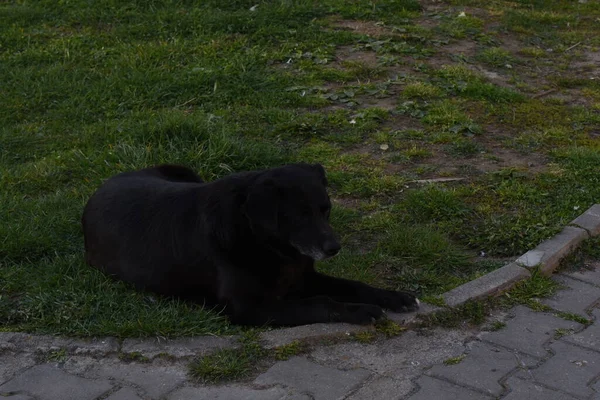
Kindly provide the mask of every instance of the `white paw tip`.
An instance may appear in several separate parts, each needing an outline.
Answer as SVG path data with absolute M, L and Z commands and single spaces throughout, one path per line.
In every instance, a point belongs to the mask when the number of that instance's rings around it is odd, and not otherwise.
M 415 298 L 415 299 L 417 306 L 420 306 L 420 302 L 418 298 Z

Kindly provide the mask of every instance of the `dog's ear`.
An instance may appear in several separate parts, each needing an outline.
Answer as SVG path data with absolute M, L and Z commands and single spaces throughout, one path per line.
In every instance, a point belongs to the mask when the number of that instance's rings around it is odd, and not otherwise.
M 248 219 L 253 230 L 259 228 L 268 232 L 276 232 L 278 225 L 278 216 L 279 190 L 274 181 L 269 179 L 262 182 L 253 184 L 249 189 L 246 200 L 242 208 L 244 213 Z
M 318 164 L 312 164 L 312 166 L 317 172 L 318 173 L 322 183 L 325 187 L 328 184 L 324 167 L 320 164 L 316 163 Z

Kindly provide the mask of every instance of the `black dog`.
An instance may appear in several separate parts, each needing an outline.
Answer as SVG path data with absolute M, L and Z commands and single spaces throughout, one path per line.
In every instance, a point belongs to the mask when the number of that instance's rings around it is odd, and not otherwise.
M 341 248 L 328 222 L 331 205 L 326 189 L 325 171 L 321 165 L 296 164 L 268 170 L 240 173 L 206 184 L 189 168 L 167 165 L 120 174 L 106 181 L 91 198 L 85 208 L 82 220 L 85 239 L 86 262 L 139 288 L 170 296 L 174 296 L 202 303 L 223 306 L 233 323 L 256 325 L 295 325 L 334 321 L 367 324 L 383 315 L 382 307 L 401 312 L 416 309 L 419 302 L 412 294 L 378 289 L 359 282 L 330 277 L 314 271 L 314 262 L 336 255 Z

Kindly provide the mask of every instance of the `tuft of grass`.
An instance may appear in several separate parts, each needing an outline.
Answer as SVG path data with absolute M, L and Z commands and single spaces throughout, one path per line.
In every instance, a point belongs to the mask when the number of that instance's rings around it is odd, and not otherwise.
M 454 38 L 462 39 L 463 38 L 476 36 L 481 33 L 484 23 L 482 19 L 469 15 L 464 15 L 460 14 L 458 15 L 453 15 L 450 20 L 443 23 L 440 27 L 441 31 Z
M 375 325 L 376 332 L 382 333 L 385 337 L 389 338 L 394 337 L 399 335 L 406 330 L 406 328 L 391 320 L 387 319 L 382 319 L 384 320 L 377 321 Z
M 507 68 L 511 68 L 515 65 L 515 60 L 512 56 L 510 52 L 504 49 L 497 47 L 488 47 L 481 51 L 477 56 L 478 59 L 484 63 L 496 67 Z
M 366 344 L 374 342 L 376 340 L 376 336 L 375 333 L 368 331 L 360 331 L 362 332 L 357 332 L 353 334 L 353 338 L 360 343 Z
M 306 352 L 307 348 L 306 344 L 299 341 L 292 341 L 291 343 L 278 347 L 274 349 L 274 355 L 275 359 L 280 360 L 286 360 L 292 357 Z
M 574 331 L 573 329 L 569 329 L 557 328 L 554 333 L 554 339 L 559 339 L 564 336 L 570 335 L 574 333 Z
M 254 331 L 248 331 L 241 336 L 240 341 L 240 348 L 227 348 L 218 350 L 213 353 L 195 360 L 189 365 L 189 372 L 192 377 L 203 382 L 214 383 L 235 380 L 243 377 L 250 373 L 256 364 L 262 359 L 267 356 L 268 352 L 258 344 L 258 334 Z
M 459 363 L 467 356 L 464 354 L 462 355 L 444 360 L 444 362 L 443 363 L 448 366 L 460 364 Z
M 579 323 L 585 326 L 587 326 L 593 323 L 593 321 L 577 314 L 565 312 L 557 312 L 556 314 L 557 316 L 566 320 L 574 321 Z
M 558 290 L 560 285 L 549 277 L 544 276 L 537 270 L 532 273 L 532 277 L 518 283 L 508 292 L 503 295 L 504 299 L 510 304 L 524 304 L 536 310 L 541 311 L 546 309 L 539 301 L 539 299 L 552 296 Z
M 489 330 L 493 332 L 496 331 L 500 330 L 506 327 L 506 323 L 501 321 L 495 321 L 490 325 Z
M 62 348 L 61 349 L 55 350 L 50 351 L 45 357 L 46 361 L 52 362 L 61 363 L 65 362 L 67 358 L 67 353 L 66 349 Z
M 429 99 L 436 98 L 440 97 L 443 93 L 439 88 L 426 82 L 414 82 L 406 85 L 402 93 L 403 96 L 409 99 Z

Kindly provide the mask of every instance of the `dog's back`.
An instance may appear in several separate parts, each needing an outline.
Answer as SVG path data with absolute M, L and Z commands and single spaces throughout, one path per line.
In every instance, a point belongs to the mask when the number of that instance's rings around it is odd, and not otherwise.
M 199 232 L 192 233 L 198 225 L 196 220 L 197 188 L 203 186 L 203 181 L 198 175 L 188 168 L 170 165 L 163 165 L 157 167 L 119 174 L 107 180 L 90 199 L 85 208 L 82 219 L 87 263 L 123 280 L 134 284 L 139 287 L 167 294 L 182 292 L 183 287 L 171 287 L 175 285 L 184 286 L 188 279 L 178 279 L 178 274 L 182 274 L 190 257 L 195 256 L 188 252 L 195 247 L 188 244 Z M 162 263 L 171 267 L 156 268 Z

